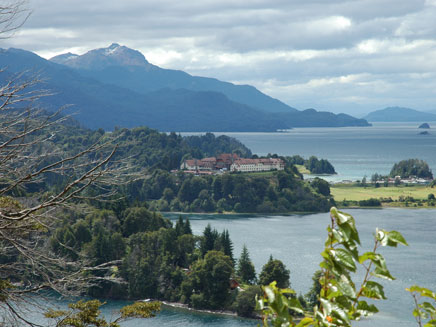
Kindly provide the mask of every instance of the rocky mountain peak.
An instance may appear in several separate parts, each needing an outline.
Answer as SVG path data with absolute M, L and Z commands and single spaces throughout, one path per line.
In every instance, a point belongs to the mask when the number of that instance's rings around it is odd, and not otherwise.
M 142 53 L 136 50 L 134 50 L 116 43 L 112 43 L 109 47 L 91 50 L 84 54 L 79 56 L 68 53 L 51 58 L 50 60 L 54 62 L 75 68 L 93 70 L 101 70 L 109 67 L 118 66 L 139 66 L 146 67 L 150 65 Z

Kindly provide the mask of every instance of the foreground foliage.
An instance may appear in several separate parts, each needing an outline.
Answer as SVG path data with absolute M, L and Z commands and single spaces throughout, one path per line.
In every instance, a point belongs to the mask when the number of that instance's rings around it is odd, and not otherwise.
M 322 255 L 323 260 L 320 264 L 321 270 L 319 274 L 320 291 L 318 295 L 318 300 L 312 311 L 305 311 L 299 300 L 294 296 L 292 290 L 278 288 L 274 282 L 264 288 L 265 296 L 258 300 L 258 309 L 262 310 L 264 315 L 263 321 L 265 326 L 351 326 L 352 322 L 378 312 L 377 306 L 366 301 L 370 299 L 386 299 L 382 285 L 373 279 L 380 278 L 388 280 L 394 280 L 387 267 L 384 257 L 377 251 L 382 247 L 387 246 L 408 245 L 400 232 L 377 229 L 375 233 L 373 250 L 360 254 L 358 250 L 360 240 L 355 224 L 354 218 L 350 215 L 332 208 L 330 212 L 331 222 L 327 229 L 328 235 Z M 363 281 L 356 283 L 352 278 L 352 274 L 356 272 L 358 266 L 362 267 L 365 273 Z M 305 316 L 299 322 L 295 321 L 293 313 L 298 313 Z M 431 310 L 428 305 L 420 305 L 417 310 L 417 316 L 419 310 Z M 419 291 L 423 294 L 430 294 L 417 288 L 411 288 L 411 291 Z
M 89 327 L 93 326 L 98 327 L 120 327 L 120 323 L 129 319 L 138 318 L 147 318 L 154 317 L 160 310 L 161 304 L 158 302 L 138 302 L 122 307 L 117 314 L 118 317 L 113 320 L 108 322 L 105 318 L 101 317 L 100 307 L 105 304 L 97 300 L 83 301 L 81 300 L 75 303 L 69 304 L 69 310 L 50 310 L 44 314 L 46 318 L 53 319 L 56 323 L 56 327 Z
M 425 288 L 414 285 L 409 288 L 405 289 L 410 292 L 414 300 L 415 306 L 413 314 L 419 327 L 432 327 L 436 326 L 436 296 L 435 292 Z M 421 299 L 424 299 L 424 301 L 420 302 Z

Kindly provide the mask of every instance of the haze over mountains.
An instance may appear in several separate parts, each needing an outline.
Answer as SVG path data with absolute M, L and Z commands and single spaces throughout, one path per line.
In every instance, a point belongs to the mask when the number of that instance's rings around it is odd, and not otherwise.
M 337 115 L 327 112 L 319 112 L 313 109 L 299 111 L 274 98 L 264 94 L 252 86 L 244 85 L 236 85 L 211 78 L 192 76 L 182 71 L 163 69 L 148 62 L 140 52 L 117 44 L 113 44 L 107 48 L 97 49 L 80 56 L 69 53 L 57 56 L 48 61 L 30 52 L 17 49 L 0 50 L 0 66 L 8 66 L 8 73 L 17 73 L 25 70 L 38 72 L 45 81 L 44 87 L 54 92 L 53 96 L 41 98 L 41 103 L 51 111 L 65 104 L 75 104 L 72 110 L 78 112 L 76 118 L 87 127 L 111 130 L 116 126 L 129 127 L 144 125 L 164 131 L 273 131 L 295 127 L 344 126 L 368 126 L 367 121 L 344 114 Z
M 371 122 L 415 122 L 436 121 L 436 114 L 429 112 L 424 112 L 415 110 L 410 108 L 398 107 L 389 107 L 384 109 L 373 111 L 363 118 Z

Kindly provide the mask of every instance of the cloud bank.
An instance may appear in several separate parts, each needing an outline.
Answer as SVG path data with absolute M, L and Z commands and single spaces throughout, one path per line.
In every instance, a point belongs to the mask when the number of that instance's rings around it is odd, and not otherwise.
M 180 69 L 195 75 L 208 76 L 241 84 L 252 84 L 262 91 L 300 109 L 314 107 L 318 109 L 359 115 L 372 110 L 394 105 L 407 106 L 422 110 L 436 110 L 436 0 L 410 0 L 406 1 L 390 0 L 254 0 L 250 1 L 232 0 L 173 1 L 165 0 L 130 0 L 126 1 L 104 0 L 60 0 L 30 0 L 27 6 L 34 11 L 23 28 L 11 39 L 2 41 L 1 47 L 18 47 L 35 52 L 47 58 L 65 52 L 81 53 L 116 42 L 141 51 L 150 62 L 165 68 Z

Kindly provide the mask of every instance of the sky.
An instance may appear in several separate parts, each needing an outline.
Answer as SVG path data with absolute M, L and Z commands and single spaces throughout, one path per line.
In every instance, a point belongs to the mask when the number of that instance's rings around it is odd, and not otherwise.
M 31 11 L 30 17 L 11 39 L 0 40 L 0 48 L 14 47 L 32 51 L 46 58 L 66 52 L 81 54 L 92 49 L 106 47 L 115 42 L 142 52 L 149 62 L 164 68 L 183 70 L 193 75 L 212 77 L 238 84 L 249 84 L 297 109 L 312 108 L 361 116 L 365 113 L 389 106 L 403 106 L 425 111 L 436 111 L 436 0 L 181 0 L 28 0 L 27 6 Z

